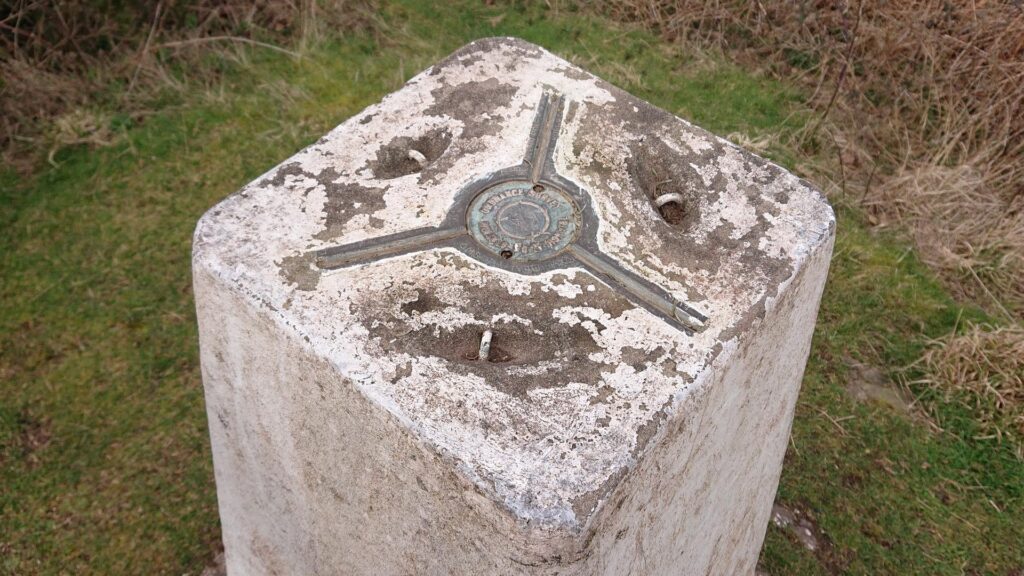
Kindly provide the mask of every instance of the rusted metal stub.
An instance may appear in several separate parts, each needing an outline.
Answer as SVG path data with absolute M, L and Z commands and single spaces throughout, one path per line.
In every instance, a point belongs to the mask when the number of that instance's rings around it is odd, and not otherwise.
M 385 258 L 441 247 L 454 248 L 483 263 L 523 274 L 575 267 L 581 267 L 631 300 L 689 334 L 705 330 L 708 318 L 685 303 L 678 301 L 666 290 L 625 269 L 613 258 L 601 252 L 597 240 L 598 219 L 590 208 L 590 198 L 581 187 L 557 173 L 551 160 L 565 106 L 564 96 L 544 94 L 538 106 L 527 154 L 522 163 L 491 174 L 460 192 L 441 227 L 408 231 L 318 251 L 315 260 L 320 269 L 334 269 L 362 264 Z

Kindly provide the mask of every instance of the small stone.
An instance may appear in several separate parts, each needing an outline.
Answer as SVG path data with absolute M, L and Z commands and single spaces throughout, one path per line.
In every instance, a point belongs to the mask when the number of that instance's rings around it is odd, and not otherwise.
M 891 382 L 882 370 L 847 358 L 846 363 L 851 370 L 846 385 L 846 390 L 852 397 L 861 402 L 876 402 L 887 405 L 902 413 L 908 413 L 912 410 L 913 399 L 901 389 Z
M 817 529 L 810 520 L 788 508 L 779 504 L 775 504 L 772 508 L 772 521 L 775 526 L 792 535 L 808 550 L 813 552 L 818 550 L 821 546 L 817 533 Z

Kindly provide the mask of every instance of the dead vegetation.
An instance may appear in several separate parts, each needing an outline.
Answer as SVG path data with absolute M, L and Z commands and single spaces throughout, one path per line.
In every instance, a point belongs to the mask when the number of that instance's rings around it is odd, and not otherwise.
M 998 328 L 989 326 L 971 325 L 961 334 L 954 334 L 932 343 L 920 361 L 924 376 L 915 383 L 927 386 L 946 401 L 964 404 L 977 421 L 980 431 L 977 439 L 1011 443 L 1020 458 L 1024 460 L 1024 329 L 1018 326 Z
M 825 165 L 807 166 L 818 180 L 843 193 L 844 199 L 862 205 L 873 225 L 899 224 L 910 229 L 924 259 L 941 273 L 953 290 L 998 314 L 1020 318 L 1024 313 L 1024 3 L 1013 1 L 950 2 L 943 0 L 816 0 L 748 2 L 744 0 L 612 0 L 608 2 L 567 2 L 565 7 L 597 10 L 623 21 L 636 21 L 667 39 L 722 51 L 728 57 L 807 87 L 816 117 L 797 138 L 805 152 L 837 159 Z
M 872 227 L 897 226 L 911 236 L 922 258 L 961 300 L 975 303 L 1014 327 L 969 326 L 966 331 L 932 343 L 924 357 L 911 370 L 922 370 L 925 376 L 916 383 L 924 397 L 964 405 L 982 429 L 979 439 L 1007 440 L 1024 459 L 1024 336 L 1019 325 L 1024 316 L 1024 4 L 1018 0 L 978 0 L 970 3 L 941 0 L 757 0 L 612 0 L 600 3 L 584 0 L 564 3 L 557 8 L 586 9 L 640 24 L 670 41 L 717 51 L 744 65 L 805 87 L 813 119 L 789 142 L 808 159 L 800 168 L 825 187 L 835 201 L 859 207 Z
M 0 145 L 5 163 L 24 173 L 32 170 L 42 156 L 53 162 L 55 153 L 64 147 L 78 145 L 102 146 L 111 143 L 124 128 L 143 119 L 154 96 L 167 91 L 199 89 L 213 82 L 219 72 L 218 59 L 239 60 L 244 49 L 269 50 L 299 57 L 305 46 L 321 37 L 329 28 L 334 35 L 365 26 L 370 18 L 369 0 L 144 0 L 124 3 L 105 0 L 8 0 L 0 4 Z

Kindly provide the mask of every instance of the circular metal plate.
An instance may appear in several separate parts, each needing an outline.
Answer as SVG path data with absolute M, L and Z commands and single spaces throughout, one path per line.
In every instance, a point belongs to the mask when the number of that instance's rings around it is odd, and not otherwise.
M 471 201 L 468 211 L 467 224 L 471 235 L 479 244 L 499 257 L 511 260 L 531 261 L 544 260 L 555 256 L 576 239 L 580 229 L 580 212 L 570 197 L 562 191 L 551 187 L 517 180 L 499 183 L 484 190 Z

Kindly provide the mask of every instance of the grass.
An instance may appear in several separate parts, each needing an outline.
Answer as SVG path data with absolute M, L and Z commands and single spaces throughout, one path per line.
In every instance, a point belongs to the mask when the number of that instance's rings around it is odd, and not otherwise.
M 125 128 L 112 147 L 64 149 L 30 179 L 0 174 L 0 383 L 0 574 L 197 574 L 214 557 L 219 531 L 198 361 L 189 265 L 192 228 L 207 208 L 466 41 L 486 35 L 517 35 L 550 48 L 633 92 L 718 133 L 772 139 L 767 152 L 783 164 L 796 165 L 796 154 L 778 142 L 805 122 L 800 92 L 709 58 L 670 47 L 644 32 L 592 17 L 461 3 L 441 11 L 411 0 L 388 4 L 372 31 L 356 32 L 309 49 L 299 63 L 277 53 L 247 48 L 210 56 L 224 73 L 218 84 L 168 95 L 145 121 Z M 947 295 L 902 237 L 866 231 L 856 210 L 840 203 L 838 242 L 779 493 L 780 502 L 808 511 L 826 536 L 828 547 L 811 554 L 780 529 L 770 528 L 761 564 L 771 574 L 1007 574 L 1023 569 L 1024 466 L 1010 447 L 977 437 L 971 414 L 955 403 L 936 402 L 943 431 L 883 406 L 854 402 L 844 388 L 851 374 L 847 358 L 880 367 L 893 378 L 920 356 L 929 339 L 948 335 L 961 321 L 988 321 L 981 312 L 962 309 Z
M 882 366 L 893 376 L 921 355 L 924 335 L 950 333 L 961 319 L 978 317 L 978 312 L 962 311 L 942 290 L 914 254 L 892 238 L 877 238 L 853 224 L 855 217 L 847 212 L 841 226 L 813 349 L 797 412 L 794 433 L 777 499 L 811 510 L 834 546 L 821 568 L 794 570 L 809 554 L 791 545 L 783 547 L 774 533 L 764 553 L 766 565 L 779 567 L 776 573 L 931 574 L 1008 574 L 1024 565 L 1024 554 L 1018 545 L 1024 537 L 1024 527 L 1017 513 L 1024 501 L 1024 467 L 1010 446 L 974 441 L 973 421 L 956 402 L 939 406 L 947 430 L 935 431 L 920 418 L 908 417 L 886 407 L 856 403 L 843 389 L 853 375 L 848 358 Z
M 921 359 L 923 374 L 915 383 L 922 386 L 929 395 L 940 397 L 947 401 L 962 402 L 971 408 L 971 416 L 979 431 L 978 437 L 1011 443 L 1017 447 L 1018 456 L 1024 460 L 1024 328 L 1017 326 L 993 328 L 980 325 L 969 325 L 960 333 L 954 333 L 931 344 Z

